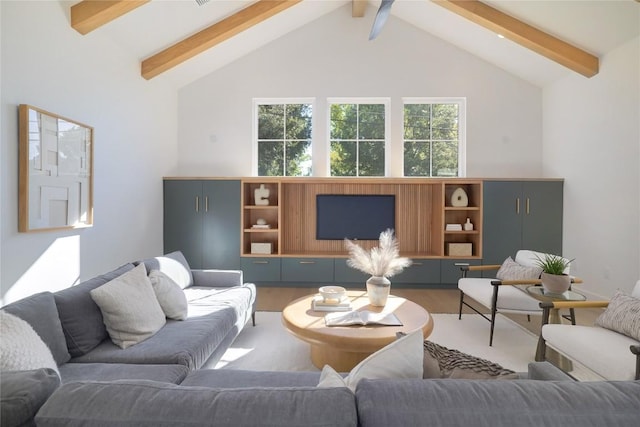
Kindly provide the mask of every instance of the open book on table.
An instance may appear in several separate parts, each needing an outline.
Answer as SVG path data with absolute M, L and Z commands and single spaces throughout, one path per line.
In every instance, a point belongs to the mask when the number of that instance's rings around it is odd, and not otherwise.
M 344 313 L 340 312 L 330 313 L 325 316 L 325 324 L 328 326 L 339 326 L 362 325 L 374 325 L 397 326 L 402 326 L 403 324 L 394 313 L 378 313 L 365 310 L 361 311 L 351 311 Z

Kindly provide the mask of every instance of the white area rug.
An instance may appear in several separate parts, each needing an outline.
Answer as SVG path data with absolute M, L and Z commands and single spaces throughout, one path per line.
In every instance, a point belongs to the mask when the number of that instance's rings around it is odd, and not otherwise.
M 537 341 L 537 337 L 504 316 L 498 315 L 495 327 L 493 347 L 488 346 L 490 323 L 476 314 L 465 314 L 459 321 L 457 314 L 433 314 L 434 322 L 434 331 L 428 339 L 443 346 L 461 351 L 499 364 L 506 368 L 519 372 L 526 372 L 528 363 L 534 360 Z M 281 370 L 298 371 L 317 371 L 310 361 L 308 345 L 285 330 L 281 322 L 281 312 L 257 312 L 256 317 L 256 326 L 247 325 L 219 362 L 215 368 L 277 371 Z

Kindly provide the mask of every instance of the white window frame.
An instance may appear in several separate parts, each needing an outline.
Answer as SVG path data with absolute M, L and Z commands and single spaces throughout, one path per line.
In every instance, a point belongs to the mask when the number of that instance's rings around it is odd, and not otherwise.
M 405 143 L 404 136 L 404 106 L 407 104 L 457 104 L 459 113 L 458 132 L 458 177 L 466 177 L 466 97 L 402 97 L 401 117 L 402 137 L 402 166 L 401 170 L 404 176 L 404 147 Z
M 252 132 L 251 175 L 257 177 L 258 175 L 258 106 L 261 105 L 272 105 L 295 104 L 311 104 L 313 113 L 312 118 L 311 151 L 312 164 L 313 166 L 313 157 L 316 122 L 316 99 L 307 97 L 303 98 L 253 98 L 252 103 Z M 312 175 L 314 174 L 312 166 Z
M 391 110 L 391 98 L 387 97 L 329 97 L 327 101 L 326 118 L 327 152 L 326 165 L 327 175 L 331 176 L 330 156 L 331 150 L 331 106 L 334 104 L 384 104 L 385 118 L 384 153 L 385 151 L 384 174 L 384 178 L 389 176 L 391 152 L 391 124 L 390 120 Z M 353 178 L 361 178 L 359 175 Z

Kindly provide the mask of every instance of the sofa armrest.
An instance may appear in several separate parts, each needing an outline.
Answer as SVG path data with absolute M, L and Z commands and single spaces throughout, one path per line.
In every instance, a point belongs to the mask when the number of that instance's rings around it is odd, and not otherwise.
M 630 350 L 636 357 L 636 369 L 635 380 L 640 380 L 640 345 L 632 345 L 630 346 Z
M 570 376 L 560 369 L 547 361 L 540 361 L 538 362 L 532 362 L 528 364 L 528 379 L 534 380 L 557 381 L 564 381 L 569 380 L 573 381 L 575 379 Z
M 207 269 L 192 269 L 193 281 L 193 286 L 214 287 L 226 287 L 241 286 L 243 283 L 243 274 L 242 270 L 229 270 Z

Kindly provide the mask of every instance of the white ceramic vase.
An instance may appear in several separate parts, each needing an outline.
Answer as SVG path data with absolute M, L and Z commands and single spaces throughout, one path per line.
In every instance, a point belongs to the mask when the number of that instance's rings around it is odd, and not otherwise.
M 379 306 L 383 307 L 386 303 L 390 292 L 390 287 L 391 283 L 388 278 L 380 276 L 371 276 L 366 282 L 367 295 L 372 306 Z
M 542 272 L 541 279 L 542 285 L 546 293 L 557 294 L 561 294 L 565 292 L 570 288 L 571 284 L 571 280 L 570 276 L 565 274 L 561 275 L 555 275 Z

